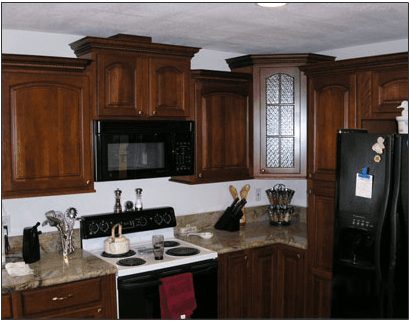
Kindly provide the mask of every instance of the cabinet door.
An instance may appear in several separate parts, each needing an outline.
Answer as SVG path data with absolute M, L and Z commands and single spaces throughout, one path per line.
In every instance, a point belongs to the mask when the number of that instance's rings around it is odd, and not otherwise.
M 239 319 L 251 317 L 250 313 L 250 309 L 252 305 L 251 295 L 251 284 L 249 284 L 249 262 L 250 260 L 246 251 L 239 251 L 220 255 L 218 259 L 219 261 L 219 308 L 219 318 L 223 319 L 227 318 L 232 319 Z
M 308 124 L 308 145 L 309 151 L 308 168 L 309 178 L 335 181 L 336 159 L 336 142 L 337 130 L 345 128 L 356 128 L 356 76 L 347 74 L 341 75 L 324 76 L 317 78 L 310 78 L 309 83 Z
M 166 117 L 174 116 L 179 117 L 191 117 L 191 111 L 189 99 L 190 95 L 190 60 L 152 58 L 149 59 L 150 69 L 150 87 L 149 89 L 150 95 L 149 116 Z
M 277 280 L 279 279 L 278 258 L 279 252 L 276 246 L 264 246 L 266 247 L 257 248 L 252 250 L 254 253 L 252 262 L 253 270 L 251 283 L 252 285 L 253 300 L 251 318 L 260 318 L 264 319 L 279 318 L 279 312 L 278 307 L 280 298 L 283 293 L 279 292 Z
M 252 155 L 250 149 L 252 145 L 251 140 L 251 129 L 250 124 L 251 114 L 249 102 L 249 89 L 247 85 L 233 84 L 227 84 L 223 82 L 217 82 L 208 84 L 199 84 L 196 88 L 196 101 L 197 107 L 196 111 L 197 139 L 197 175 L 199 179 L 220 181 L 246 179 L 252 177 L 250 172 L 251 166 L 250 158 Z
M 277 297 L 278 301 L 277 308 L 277 318 L 282 319 L 288 319 L 303 318 L 305 317 L 304 310 L 304 279 L 305 261 L 304 259 L 305 251 L 286 246 L 282 246 L 278 252 L 278 267 L 277 290 L 278 295 Z
M 306 101 L 306 77 L 301 74 L 300 70 L 296 67 L 273 68 L 261 67 L 259 71 L 259 81 L 256 85 L 260 107 L 255 110 L 255 150 L 254 175 L 261 178 L 272 177 L 306 177 L 306 159 L 307 145 L 306 136 L 307 132 L 306 121 L 307 110 Z
M 81 192 L 88 192 L 93 191 L 91 163 L 90 134 L 89 105 L 90 96 L 88 78 L 82 75 L 46 73 L 37 74 L 27 72 L 21 73 L 3 72 L 2 101 L 2 157 L 3 197 L 11 197 L 58 194 Z
M 116 54 L 97 54 L 97 108 L 99 116 L 143 116 L 147 113 L 148 103 L 148 75 L 146 59 L 140 58 L 134 55 Z
M 10 319 L 13 317 L 12 308 L 11 298 L 10 294 L 6 293 L 8 294 L 2 294 L 1 303 L 1 319 Z

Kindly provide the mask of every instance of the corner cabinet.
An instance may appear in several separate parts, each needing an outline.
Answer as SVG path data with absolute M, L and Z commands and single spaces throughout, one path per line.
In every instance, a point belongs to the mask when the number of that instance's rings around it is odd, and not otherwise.
M 306 91 L 307 81 L 303 73 L 299 70 L 299 66 L 322 61 L 332 61 L 335 57 L 309 54 L 290 54 L 286 55 L 251 55 L 233 58 L 226 60 L 232 71 L 247 72 L 253 74 L 254 114 L 254 178 L 306 178 L 307 140 L 307 122 Z
M 114 118 L 135 119 L 193 119 L 193 114 L 190 104 L 190 61 L 199 48 L 176 46 L 152 43 L 150 37 L 134 36 L 121 34 L 108 38 L 86 37 L 70 44 L 77 57 L 91 59 L 96 62 L 91 68 L 93 92 L 95 102 L 93 106 L 94 119 Z
M 174 177 L 170 180 L 194 184 L 239 180 L 252 178 L 252 152 L 253 148 L 252 133 L 251 75 L 219 71 L 195 70 L 192 73 L 192 105 L 194 105 L 196 130 L 195 134 L 196 166 L 194 176 Z
M 90 92 L 89 77 L 86 70 L 90 61 L 81 59 L 59 58 L 2 54 L 2 198 L 8 198 L 93 192 L 92 156 L 90 140 Z
M 335 61 L 299 67 L 308 77 L 308 177 L 307 185 L 308 193 L 308 211 L 307 215 L 308 233 L 307 268 L 307 306 L 307 318 L 331 318 L 331 291 L 334 232 L 336 181 L 336 138 L 338 129 L 348 128 L 365 129 L 370 133 L 391 132 L 397 132 L 397 125 L 395 117 L 400 114 L 400 110 L 396 109 L 402 101 L 408 99 L 408 53 L 403 53 Z
M 223 254 L 219 256 L 219 319 L 250 319 L 254 318 L 263 319 L 304 318 L 304 261 L 305 252 L 304 250 L 281 244 L 275 244 Z

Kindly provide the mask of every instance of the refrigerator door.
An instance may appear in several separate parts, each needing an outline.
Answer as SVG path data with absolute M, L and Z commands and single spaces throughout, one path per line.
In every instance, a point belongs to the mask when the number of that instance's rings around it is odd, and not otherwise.
M 382 245 L 382 231 L 386 228 L 388 207 L 390 199 L 392 161 L 394 134 L 370 134 L 350 130 L 338 133 L 337 150 L 337 179 L 333 274 L 332 291 L 332 318 L 379 318 L 383 313 L 383 279 L 388 269 L 388 259 L 382 261 L 382 255 L 388 251 L 387 247 L 381 249 Z

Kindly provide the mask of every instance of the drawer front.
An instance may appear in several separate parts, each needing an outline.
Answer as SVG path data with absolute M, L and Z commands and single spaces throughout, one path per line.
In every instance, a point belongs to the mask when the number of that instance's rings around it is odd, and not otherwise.
M 93 302 L 97 302 L 102 300 L 102 292 L 101 279 L 98 278 L 82 281 L 32 290 L 22 292 L 23 314 L 28 315 L 42 312 L 46 312 L 64 308 L 87 304 Z

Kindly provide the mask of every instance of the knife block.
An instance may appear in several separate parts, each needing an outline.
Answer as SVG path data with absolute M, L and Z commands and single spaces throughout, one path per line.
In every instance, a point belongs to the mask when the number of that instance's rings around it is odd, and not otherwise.
M 216 223 L 215 228 L 219 230 L 234 231 L 238 231 L 240 228 L 240 220 L 243 215 L 243 214 L 242 210 L 239 211 L 237 215 L 233 217 L 230 207 L 225 210 L 225 211 Z

